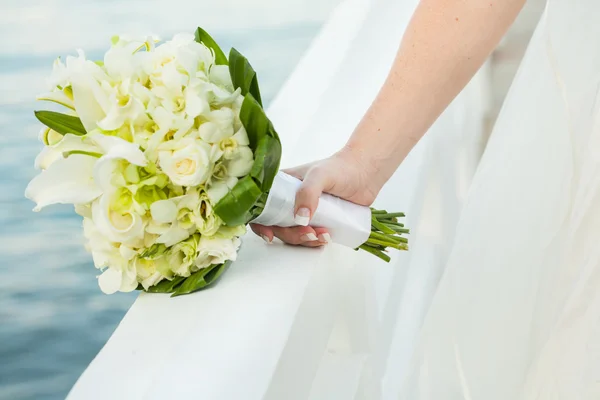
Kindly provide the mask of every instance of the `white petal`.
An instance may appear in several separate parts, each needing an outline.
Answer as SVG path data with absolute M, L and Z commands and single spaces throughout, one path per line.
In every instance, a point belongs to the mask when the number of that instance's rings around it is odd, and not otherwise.
M 138 286 L 137 278 L 135 268 L 129 263 L 122 273 L 122 278 L 121 285 L 119 289 L 122 292 L 130 292 L 135 290 Z
M 72 81 L 74 104 L 78 115 L 88 133 L 97 128 L 97 122 L 103 119 L 108 111 L 108 96 L 102 90 L 98 82 L 83 73 L 78 73 L 73 76 Z
M 39 153 L 34 162 L 34 168 L 44 170 L 48 168 L 51 164 L 60 159 L 63 158 L 62 152 L 55 149 L 51 147 L 44 147 L 40 153 Z
M 72 99 L 67 96 L 64 92 L 60 90 L 56 90 L 51 92 L 45 93 L 36 97 L 36 100 L 46 101 L 50 101 L 64 106 L 73 110 L 75 109 L 74 103 Z
M 94 183 L 93 176 L 93 169 L 97 159 L 93 157 L 75 154 L 65 159 L 57 160 L 47 169 L 34 178 L 29 184 L 25 192 L 25 196 L 37 203 L 33 211 L 38 211 L 48 205 L 60 203 L 61 204 L 83 204 L 91 202 L 102 193 L 98 186 Z
M 101 290 L 106 294 L 114 294 L 120 289 L 122 281 L 122 273 L 118 270 L 111 268 L 107 268 L 98 278 L 98 283 Z
M 118 137 L 105 135 L 98 133 L 92 133 L 87 135 L 89 137 L 102 149 L 106 157 L 114 159 L 123 159 L 134 165 L 143 166 L 147 166 L 147 161 L 142 151 L 140 150 L 139 145 L 126 141 Z
M 217 124 L 210 122 L 206 122 L 201 124 L 198 130 L 200 138 L 205 141 L 209 143 L 219 143 L 222 139 Z
M 150 210 L 152 217 L 156 222 L 163 223 L 169 223 L 174 222 L 177 217 L 177 206 L 173 201 L 169 200 L 160 200 L 151 204 Z
M 99 133 L 92 133 L 87 135 L 106 153 L 96 163 L 93 174 L 96 184 L 105 191 L 110 190 L 112 186 L 111 181 L 113 172 L 118 165 L 115 160 L 123 159 L 134 165 L 143 166 L 147 165 L 147 161 L 144 154 L 139 148 L 137 144 L 131 143 L 117 137 L 104 135 Z
M 76 150 L 97 153 L 101 151 L 98 147 L 92 144 L 88 143 L 85 136 L 79 136 L 71 134 L 65 134 L 59 142 L 51 146 L 45 147 L 35 160 L 35 167 L 41 169 L 46 169 L 55 161 L 63 157 L 64 152 Z
M 137 254 L 137 252 L 131 248 L 127 246 L 123 245 L 122 244 L 119 248 L 120 255 L 126 260 L 128 261 L 134 258 Z
M 234 90 L 228 65 L 213 65 L 210 70 L 209 77 L 212 82 L 233 92 Z
M 230 187 L 227 184 L 227 182 L 221 181 L 216 181 L 206 192 L 212 204 L 216 204 L 219 201 L 230 191 Z
M 194 118 L 210 110 L 210 107 L 208 103 L 198 92 L 188 89 L 185 93 L 185 102 L 186 106 L 185 111 L 189 117 Z
M 169 247 L 181 241 L 186 239 L 190 236 L 188 231 L 184 229 L 176 227 L 173 227 L 159 237 L 156 241 L 156 243 L 162 243 Z
M 238 177 L 242 177 L 248 174 L 252 168 L 253 162 L 253 155 L 252 150 L 248 147 L 244 146 L 238 148 L 235 155 L 233 159 L 229 160 L 227 164 L 227 173 L 232 176 Z
M 242 125 L 239 130 L 236 132 L 232 138 L 236 141 L 238 145 L 243 146 L 249 146 L 250 142 L 246 131 L 244 127 Z

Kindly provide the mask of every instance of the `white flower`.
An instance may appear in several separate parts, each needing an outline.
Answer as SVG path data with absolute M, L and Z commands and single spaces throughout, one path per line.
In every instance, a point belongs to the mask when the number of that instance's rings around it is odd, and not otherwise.
M 234 135 L 234 114 L 232 109 L 224 107 L 220 109 L 212 111 L 207 117 L 208 121 L 200 125 L 199 130 L 199 135 L 201 139 L 209 143 L 218 143 L 225 139 Z
M 138 285 L 135 269 L 131 262 L 128 262 L 121 267 L 117 267 L 113 265 L 104 270 L 104 271 L 98 278 L 98 283 L 101 290 L 106 294 L 112 294 L 118 291 L 125 292 L 130 292 L 135 290 Z
M 227 175 L 235 177 L 242 177 L 246 175 L 251 171 L 254 161 L 254 155 L 251 149 L 247 146 L 239 146 L 234 150 L 230 152 L 229 159 L 224 161 L 224 166 L 227 172 Z
M 172 277 L 172 273 L 170 270 L 168 261 L 166 257 L 162 256 L 156 259 L 146 259 L 136 258 L 133 262 L 136 273 L 137 279 L 146 290 L 150 287 L 155 285 L 166 277 Z
M 235 185 L 239 180 L 235 177 L 228 177 L 227 179 L 214 181 L 211 185 L 207 190 L 207 195 L 212 204 L 217 204 Z
M 167 150 L 160 150 L 158 154 L 160 167 L 167 176 L 177 185 L 190 187 L 199 185 L 205 183 L 210 176 L 212 171 L 213 164 L 211 160 L 211 146 L 199 140 L 195 140 L 192 138 L 185 138 L 178 141 L 165 142 L 161 148 Z
M 85 136 L 79 136 L 71 134 L 61 135 L 49 129 L 45 129 L 43 134 L 48 144 L 39 154 L 36 158 L 34 163 L 35 167 L 42 170 L 47 169 L 56 161 L 63 158 L 66 152 L 74 151 L 93 154 L 100 153 L 101 151 L 90 139 Z
M 207 194 L 203 192 L 199 196 L 199 202 L 194 212 L 194 218 L 198 231 L 205 236 L 211 236 L 216 233 L 222 224 L 221 219 L 214 213 L 212 204 Z
M 94 182 L 93 175 L 93 171 L 98 158 L 84 155 L 74 154 L 66 158 L 62 158 L 55 161 L 44 171 L 35 177 L 29 184 L 26 189 L 25 196 L 36 203 L 34 211 L 39 211 L 46 206 L 53 204 L 85 204 L 92 201 L 102 194 L 102 192 L 98 185 Z
M 112 242 L 129 243 L 133 243 L 143 240 L 144 236 L 144 223 L 142 217 L 138 213 L 133 210 L 123 210 L 111 205 L 111 197 L 108 193 L 104 195 L 92 203 L 92 218 L 99 231 Z
M 87 240 L 86 244 L 86 248 L 92 255 L 95 267 L 100 269 L 112 265 L 120 265 L 126 261 L 122 256 L 119 250 L 118 244 L 110 242 L 98 229 L 91 218 L 84 218 L 83 221 L 84 236 Z
M 196 266 L 199 268 L 205 268 L 211 265 L 221 264 L 229 260 L 235 261 L 237 255 L 237 251 L 241 243 L 238 238 L 227 239 L 218 237 L 214 237 L 202 236 L 199 241 L 198 248 L 198 257 L 195 262 Z
M 178 214 L 178 207 L 173 198 L 168 200 L 162 200 L 154 202 L 150 207 L 152 220 L 147 230 L 151 233 L 160 235 L 156 238 L 156 243 L 161 243 L 169 247 L 183 240 L 187 239 L 190 235 L 189 230 L 179 225 L 177 220 Z
M 137 99 L 133 90 L 134 84 L 128 79 L 113 87 L 106 82 L 102 82 L 101 87 L 108 97 L 106 115 L 103 119 L 97 122 L 98 127 L 106 131 L 116 130 L 126 124 L 136 124 L 144 123 L 148 120 L 143 102 Z
M 197 257 L 197 250 L 199 235 L 194 235 L 186 240 L 176 244 L 171 249 L 170 253 L 167 257 L 169 265 L 174 273 L 180 276 L 186 277 L 190 276 L 192 267 Z

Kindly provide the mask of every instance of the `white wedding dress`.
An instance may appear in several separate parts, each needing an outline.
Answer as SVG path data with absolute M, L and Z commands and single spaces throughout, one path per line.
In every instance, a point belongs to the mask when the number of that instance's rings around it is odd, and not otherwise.
M 550 0 L 508 96 L 476 174 L 457 229 L 454 244 L 444 275 L 427 316 L 409 375 L 405 378 L 401 399 L 420 400 L 519 400 L 600 399 L 600 175 L 600 23 L 600 2 L 593 0 Z
M 482 123 L 488 100 L 486 66 L 450 106 L 405 161 L 377 199 L 377 207 L 406 211 L 412 232 L 410 252 L 395 255 L 390 265 L 336 245 L 317 251 L 280 245 L 267 246 L 252 235 L 247 236 L 237 261 L 214 289 L 174 299 L 159 295 L 141 295 L 114 334 L 71 391 L 68 399 L 159 400 L 172 398 L 214 400 L 388 400 L 539 400 L 600 398 L 599 274 L 600 246 L 595 245 L 600 228 L 600 103 L 597 99 L 600 75 L 600 3 L 595 0 L 551 0 L 512 88 L 481 163 Z M 282 135 L 285 167 L 329 155 L 343 144 L 383 83 L 417 0 L 346 0 L 338 7 L 268 111 Z

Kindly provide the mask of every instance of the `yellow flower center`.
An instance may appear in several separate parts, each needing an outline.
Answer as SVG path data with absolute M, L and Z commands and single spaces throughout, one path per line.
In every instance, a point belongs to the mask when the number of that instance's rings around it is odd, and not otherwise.
M 175 171 L 179 174 L 184 175 L 188 175 L 192 173 L 193 173 L 196 168 L 196 161 L 188 158 L 176 162 L 175 167 Z

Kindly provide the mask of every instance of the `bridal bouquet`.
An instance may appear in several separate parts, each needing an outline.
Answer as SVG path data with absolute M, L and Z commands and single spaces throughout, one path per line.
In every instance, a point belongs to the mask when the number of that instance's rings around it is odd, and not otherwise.
M 102 61 L 90 61 L 79 51 L 79 56 L 56 61 L 50 81 L 51 91 L 37 99 L 56 103 L 63 107 L 62 112 L 36 110 L 35 115 L 42 124 L 41 139 L 45 146 L 34 163 L 43 171 L 31 181 L 25 195 L 36 203 L 35 211 L 55 203 L 72 204 L 83 219 L 84 234 L 96 268 L 102 271 L 98 279 L 101 290 L 107 293 L 139 289 L 176 295 L 191 293 L 214 283 L 237 255 L 246 224 L 253 220 L 264 224 L 291 225 L 296 180 L 278 171 L 281 154 L 281 141 L 263 109 L 256 74 L 246 58 L 234 49 L 226 56 L 213 39 L 200 27 L 194 35 L 179 35 L 159 46 L 154 39 L 138 40 L 116 37 Z M 368 251 L 388 261 L 387 248 L 406 250 L 405 227 L 396 219 L 404 214 L 372 210 L 324 195 L 312 222 L 329 228 L 340 243 Z

